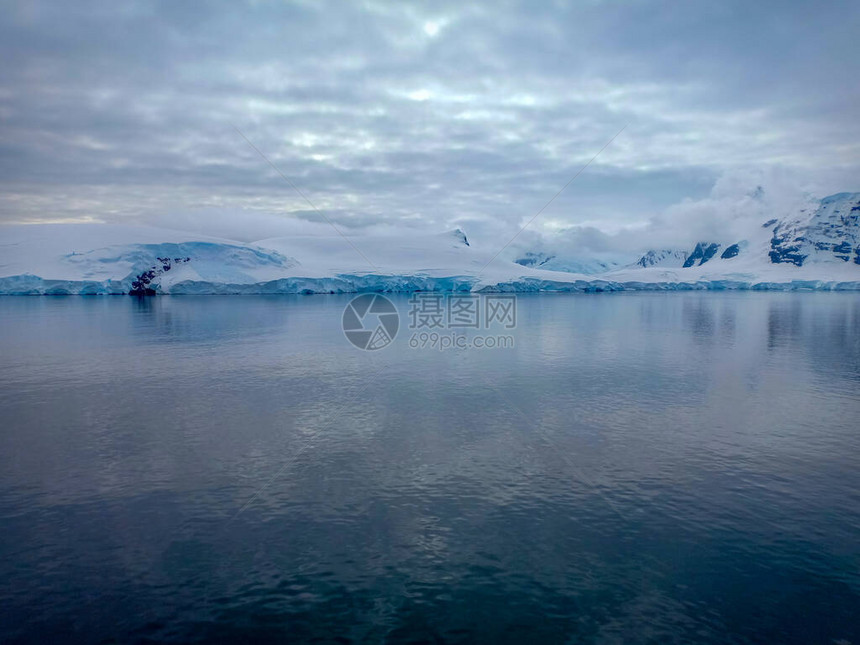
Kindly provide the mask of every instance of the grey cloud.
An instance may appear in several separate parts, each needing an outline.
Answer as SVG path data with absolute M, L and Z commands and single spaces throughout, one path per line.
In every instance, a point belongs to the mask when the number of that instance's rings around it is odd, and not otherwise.
M 684 198 L 706 199 L 712 184 L 725 173 L 782 166 L 824 187 L 856 176 L 860 164 L 856 35 L 860 8 L 850 3 L 715 3 L 622 2 L 464 4 L 260 2 L 138 2 L 7 2 L 0 18 L 0 129 L 0 220 L 168 218 L 204 227 L 213 213 L 261 213 L 313 222 L 320 218 L 232 129 L 238 127 L 333 220 L 353 228 L 384 225 L 434 229 L 467 224 L 489 239 L 509 237 L 626 123 L 629 127 L 535 224 L 538 230 L 578 227 L 598 230 L 616 240 L 626 228 L 647 226 Z

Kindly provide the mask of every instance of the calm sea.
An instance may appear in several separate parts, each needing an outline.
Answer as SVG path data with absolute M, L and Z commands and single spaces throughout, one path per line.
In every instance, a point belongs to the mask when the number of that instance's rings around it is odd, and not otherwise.
M 834 293 L 678 293 L 519 296 L 511 348 L 412 348 L 408 296 L 391 297 L 402 316 L 397 338 L 385 349 L 361 352 L 348 342 L 340 327 L 349 296 L 269 297 L 12 297 L 0 298 L 0 642 L 194 642 L 775 643 L 860 643 L 860 296 Z

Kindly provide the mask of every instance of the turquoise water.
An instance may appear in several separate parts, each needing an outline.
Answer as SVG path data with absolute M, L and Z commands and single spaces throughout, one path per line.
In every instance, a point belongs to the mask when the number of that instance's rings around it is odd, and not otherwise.
M 340 322 L 349 297 L 0 298 L 0 640 L 7 642 L 297 642 L 860 643 L 860 297 L 852 293 L 694 293 L 533 296 L 518 297 L 514 347 L 441 351 L 409 348 L 408 296 L 391 297 L 402 315 L 397 339 L 380 351 L 358 351 L 343 336 Z

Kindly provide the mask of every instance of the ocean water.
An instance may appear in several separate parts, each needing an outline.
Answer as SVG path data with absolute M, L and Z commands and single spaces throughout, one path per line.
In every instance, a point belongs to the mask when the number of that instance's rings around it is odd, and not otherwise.
M 348 296 L 266 297 L 132 297 L 0 298 L 0 642 L 207 642 L 860 643 L 860 296 L 834 293 L 694 293 L 519 296 L 512 347 L 453 349 L 411 347 L 407 296 L 391 297 L 402 316 L 396 340 L 378 352 L 355 349 L 340 330 Z

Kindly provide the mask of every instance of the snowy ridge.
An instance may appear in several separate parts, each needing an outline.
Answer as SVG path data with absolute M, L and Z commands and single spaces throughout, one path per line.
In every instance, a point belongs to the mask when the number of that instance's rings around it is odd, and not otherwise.
M 686 251 L 678 249 L 663 249 L 659 250 L 649 250 L 634 264 L 644 268 L 655 266 L 682 266 L 689 254 Z
M 349 242 L 338 236 L 291 236 L 246 243 L 163 229 L 109 225 L 37 225 L 0 227 L 0 295 L 184 294 L 275 294 L 432 291 L 581 292 L 701 289 L 860 290 L 860 193 L 842 193 L 823 199 L 817 206 L 786 218 L 767 221 L 747 240 L 704 240 L 689 252 L 673 249 L 647 252 L 636 264 L 623 267 L 610 260 L 599 266 L 573 258 L 556 267 L 557 259 L 537 253 L 521 255 L 515 262 L 494 256 L 494 250 L 478 250 L 460 229 L 437 235 L 385 235 L 349 237 Z
M 811 216 L 802 211 L 800 216 L 775 225 L 769 255 L 773 263 L 791 263 L 801 267 L 806 262 L 836 261 L 849 262 L 860 265 L 860 193 L 840 193 L 823 199 Z
M 622 263 L 614 258 L 600 256 L 580 257 L 566 257 L 551 253 L 536 251 L 526 251 L 513 261 L 522 266 L 559 272 L 576 273 L 591 275 L 600 274 L 619 267 Z

